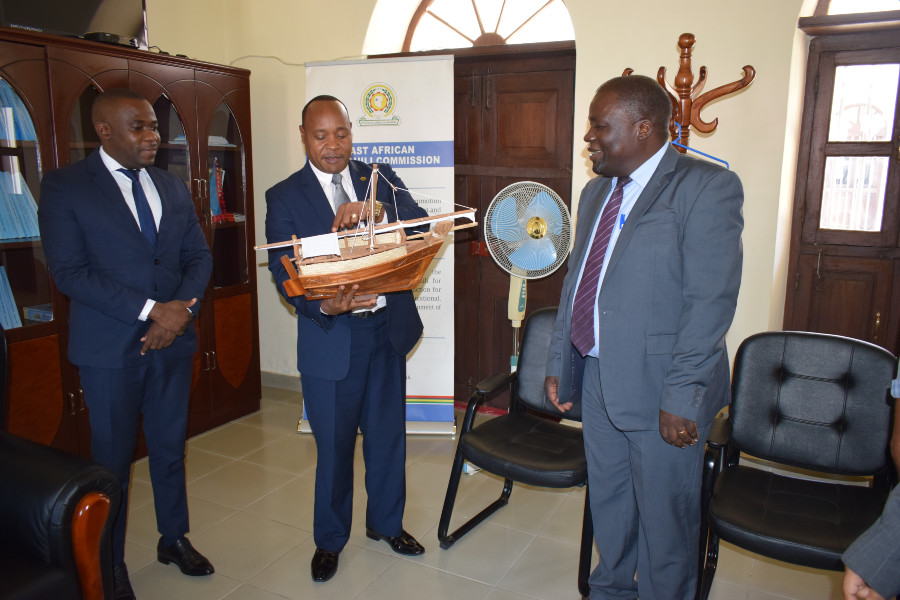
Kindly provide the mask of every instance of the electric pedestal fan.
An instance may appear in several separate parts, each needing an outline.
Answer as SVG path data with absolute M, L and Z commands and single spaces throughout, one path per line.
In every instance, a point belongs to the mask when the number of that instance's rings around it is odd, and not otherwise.
M 518 354 L 518 330 L 524 317 L 526 301 L 526 281 L 547 276 L 557 270 L 565 261 L 570 250 L 571 234 L 571 220 L 567 207 L 556 193 L 546 186 L 535 182 L 523 181 L 507 186 L 496 195 L 486 211 L 484 222 L 484 237 L 490 253 L 497 264 L 511 276 L 508 303 L 508 316 L 514 328 L 511 369 L 515 371 Z

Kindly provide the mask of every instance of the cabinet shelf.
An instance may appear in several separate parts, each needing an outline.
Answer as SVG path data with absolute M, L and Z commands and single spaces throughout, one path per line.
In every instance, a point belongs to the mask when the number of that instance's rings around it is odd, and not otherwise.
M 41 245 L 41 237 L 30 237 L 28 238 L 22 238 L 0 239 L 0 250 L 21 249 L 34 248 Z

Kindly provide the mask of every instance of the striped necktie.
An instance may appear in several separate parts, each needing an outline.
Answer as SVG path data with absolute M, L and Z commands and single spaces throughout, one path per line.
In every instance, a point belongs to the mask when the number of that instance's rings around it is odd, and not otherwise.
M 632 180 L 628 177 L 618 178 L 616 186 L 601 215 L 589 252 L 585 261 L 582 276 L 573 303 L 570 338 L 574 346 L 582 356 L 586 356 L 595 344 L 594 307 L 596 303 L 599 278 L 624 194 L 624 187 Z

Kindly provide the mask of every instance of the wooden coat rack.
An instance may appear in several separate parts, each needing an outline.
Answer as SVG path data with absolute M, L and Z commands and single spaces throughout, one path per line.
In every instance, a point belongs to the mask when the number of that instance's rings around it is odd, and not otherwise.
M 679 37 L 678 44 L 681 50 L 678 71 L 672 86 L 665 81 L 666 68 L 662 65 L 657 72 L 657 80 L 669 95 L 673 108 L 672 120 L 669 127 L 671 139 L 684 146 L 688 146 L 691 125 L 704 134 L 714 132 L 718 124 L 718 118 L 706 123 L 699 114 L 705 105 L 714 100 L 742 89 L 751 83 L 757 73 L 750 64 L 743 67 L 744 76 L 738 80 L 711 90 L 699 95 L 707 79 L 707 66 L 701 66 L 696 84 L 694 84 L 694 76 L 691 65 L 692 50 L 696 40 L 692 33 L 684 33 Z M 626 68 L 622 75 L 631 75 L 634 69 Z M 680 137 L 676 131 L 676 121 L 680 126 Z M 685 153 L 686 148 L 675 146 L 680 152 Z

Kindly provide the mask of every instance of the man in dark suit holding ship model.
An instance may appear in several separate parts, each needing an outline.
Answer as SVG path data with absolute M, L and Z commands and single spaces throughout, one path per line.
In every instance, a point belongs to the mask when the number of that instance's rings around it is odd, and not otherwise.
M 366 531 L 368 538 L 387 541 L 396 553 L 418 556 L 425 550 L 402 526 L 405 498 L 405 425 L 406 357 L 419 339 L 423 327 L 410 291 L 373 295 L 356 295 L 357 286 L 341 290 L 334 299 L 316 300 L 288 296 L 282 286 L 289 277 L 280 260 L 291 249 L 278 249 L 269 252 L 269 266 L 278 289 L 298 314 L 298 362 L 305 408 L 317 445 L 314 533 L 316 548 L 311 565 L 312 579 L 325 582 L 336 573 L 339 554 L 349 538 L 351 524 L 354 451 L 358 429 L 362 432 L 367 496 Z M 362 162 L 349 160 L 352 154 L 351 123 L 345 106 L 336 97 L 320 96 L 311 100 L 302 111 L 301 137 L 309 160 L 303 168 L 267 191 L 266 238 L 271 243 L 323 234 L 356 226 L 370 216 L 363 202 L 373 168 Z M 373 217 L 376 221 L 420 218 L 428 215 L 405 190 L 394 191 L 387 182 L 404 189 L 405 185 L 388 166 L 380 166 L 377 198 L 386 199 Z

